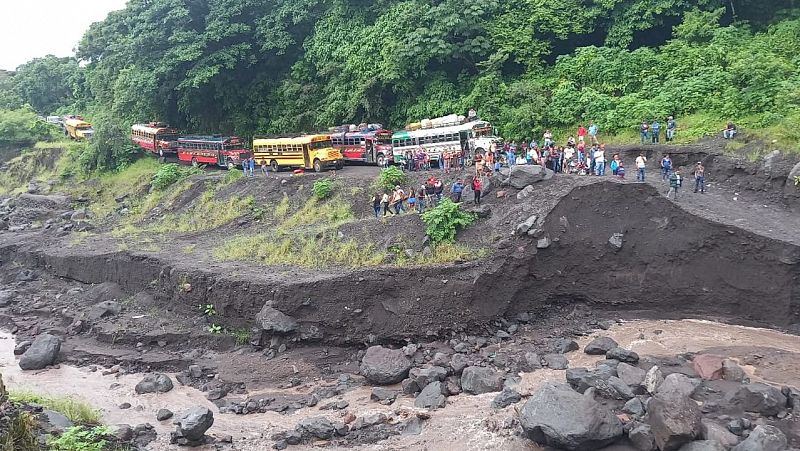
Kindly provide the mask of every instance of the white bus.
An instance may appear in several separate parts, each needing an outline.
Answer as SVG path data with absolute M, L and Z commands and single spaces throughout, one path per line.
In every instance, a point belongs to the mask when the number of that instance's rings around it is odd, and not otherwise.
M 477 120 L 461 124 L 442 127 L 395 132 L 392 136 L 393 155 L 395 163 L 401 163 L 405 161 L 405 156 L 408 151 L 414 152 L 421 148 L 427 152 L 431 160 L 439 160 L 443 151 L 450 149 L 463 149 L 466 159 L 471 160 L 476 153 L 483 153 L 488 150 L 491 144 L 498 141 L 497 137 L 493 136 L 493 130 L 489 122 Z

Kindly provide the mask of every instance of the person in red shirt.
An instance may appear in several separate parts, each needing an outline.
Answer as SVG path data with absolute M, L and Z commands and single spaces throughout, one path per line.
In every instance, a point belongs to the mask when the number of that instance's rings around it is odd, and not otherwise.
M 578 139 L 579 143 L 584 143 L 585 141 L 585 137 L 588 133 L 587 129 L 582 125 L 580 125 L 577 132 Z
M 482 185 L 481 181 L 480 176 L 475 176 L 473 179 L 472 184 L 472 188 L 474 192 L 474 202 L 476 205 L 480 205 L 481 195 L 481 191 Z

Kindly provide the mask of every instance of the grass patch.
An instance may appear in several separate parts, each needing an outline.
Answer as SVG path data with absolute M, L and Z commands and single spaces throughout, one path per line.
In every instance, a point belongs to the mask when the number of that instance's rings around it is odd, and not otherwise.
M 174 232 L 183 233 L 210 230 L 226 224 L 238 218 L 250 210 L 254 204 L 254 198 L 250 196 L 244 198 L 232 197 L 227 200 L 215 200 L 216 190 L 206 190 L 185 212 L 178 214 L 168 214 L 155 224 L 144 229 L 148 232 L 157 233 L 167 233 Z
M 192 254 L 195 252 L 197 244 L 193 244 L 192 245 L 188 245 L 183 248 L 182 250 L 184 254 Z
M 274 209 L 273 214 L 276 219 L 283 220 L 287 217 L 289 208 L 289 200 L 288 196 L 284 193 L 281 201 L 276 205 Z
M 57 451 L 104 451 L 108 445 L 108 441 L 104 438 L 110 434 L 110 430 L 105 426 L 98 426 L 90 428 L 79 426 L 66 429 L 60 436 L 56 437 L 51 436 L 48 440 L 48 446 L 50 450 Z
M 338 240 L 333 233 L 323 233 L 321 237 L 301 235 L 297 234 L 292 236 L 280 237 L 262 234 L 260 235 L 235 237 L 213 251 L 213 256 L 216 260 L 225 261 L 246 261 L 269 265 L 292 265 L 306 267 L 345 266 L 350 267 L 373 266 L 381 264 L 384 260 L 385 254 L 376 250 L 372 244 L 359 242 L 355 240 Z
M 148 188 L 154 176 L 159 169 L 159 164 L 157 160 L 152 158 L 141 158 L 122 171 L 102 174 L 97 180 L 100 186 L 85 193 L 91 198 L 90 209 L 98 218 L 105 218 L 119 207 L 116 198 L 126 195 L 135 198 L 137 193 L 144 193 Z
M 353 219 L 353 214 L 348 202 L 340 198 L 335 198 L 329 201 L 321 201 L 315 197 L 311 197 L 306 202 L 301 209 L 287 217 L 277 228 L 279 232 L 288 233 L 292 232 L 297 228 L 303 226 L 308 226 L 322 223 L 329 227 L 335 227 Z
M 233 336 L 237 345 L 241 346 L 249 344 L 251 336 L 251 330 L 248 328 L 238 328 L 240 329 L 235 329 L 227 332 L 232 336 Z
M 0 436 L 0 451 L 39 451 L 38 436 L 37 429 L 38 425 L 36 419 L 31 413 L 23 412 L 10 420 L 6 433 Z
M 11 401 L 30 404 L 37 404 L 62 414 L 75 424 L 90 425 L 95 425 L 100 424 L 101 420 L 100 412 L 84 402 L 68 397 L 57 397 L 45 396 L 26 391 L 16 391 L 8 393 Z

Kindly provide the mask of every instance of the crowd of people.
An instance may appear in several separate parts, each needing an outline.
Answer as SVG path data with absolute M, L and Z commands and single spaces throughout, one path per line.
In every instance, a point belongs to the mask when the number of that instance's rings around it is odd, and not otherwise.
M 481 177 L 477 176 L 470 177 L 469 183 L 465 183 L 464 179 L 458 177 L 447 189 L 442 179 L 432 176 L 418 188 L 411 187 L 404 191 L 398 184 L 392 191 L 377 192 L 372 197 L 371 202 L 376 218 L 399 215 L 407 212 L 423 214 L 427 208 L 432 208 L 438 205 L 447 193 L 453 202 L 460 203 L 465 190 L 470 189 L 473 193 L 473 203 L 479 206 L 481 202 L 482 184 Z

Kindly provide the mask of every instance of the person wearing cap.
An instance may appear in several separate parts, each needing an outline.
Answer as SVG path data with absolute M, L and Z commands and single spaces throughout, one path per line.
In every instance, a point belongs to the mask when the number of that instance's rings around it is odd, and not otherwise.
M 678 198 L 678 191 L 682 184 L 682 179 L 680 175 L 680 171 L 676 169 L 670 176 L 669 180 L 670 188 L 666 196 L 668 199 L 673 192 L 676 201 Z
M 673 117 L 674 116 L 669 116 L 667 120 L 667 124 L 666 139 L 667 142 L 672 142 L 674 138 L 676 132 L 677 126 L 676 122 Z
M 464 187 L 462 179 L 458 179 L 452 184 L 451 190 L 452 200 L 456 203 L 460 203 Z
M 695 179 L 695 184 L 694 193 L 701 192 L 699 193 L 704 193 L 704 173 L 705 169 L 701 162 L 697 162 L 694 173 Z

